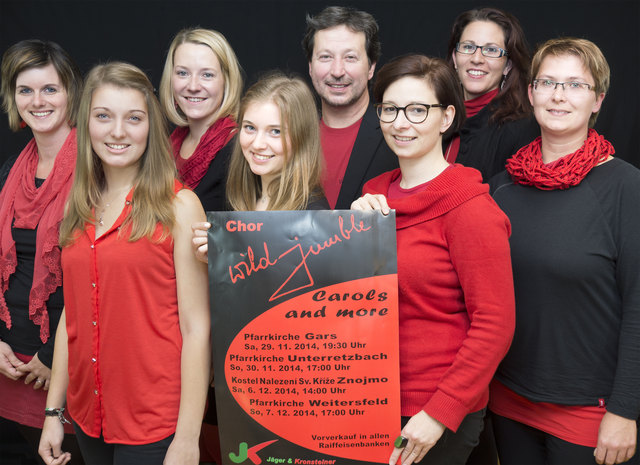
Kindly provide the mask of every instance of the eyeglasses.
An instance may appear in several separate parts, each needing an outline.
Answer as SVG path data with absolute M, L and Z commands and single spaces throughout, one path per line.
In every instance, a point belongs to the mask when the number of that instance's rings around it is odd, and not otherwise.
M 565 82 L 559 82 L 548 79 L 533 79 L 533 88 L 538 92 L 542 94 L 550 94 L 554 92 L 559 84 L 565 92 L 575 95 L 583 94 L 591 90 L 593 86 L 589 84 L 575 81 Z
M 378 117 L 383 123 L 391 123 L 395 121 L 398 115 L 399 111 L 403 111 L 406 118 L 409 122 L 416 124 L 424 122 L 428 116 L 429 109 L 439 107 L 444 108 L 448 106 L 444 104 L 428 104 L 416 103 L 407 105 L 403 107 L 398 107 L 389 103 L 379 103 L 375 105 Z
M 456 44 L 456 51 L 463 54 L 469 55 L 473 55 L 479 47 L 481 50 L 481 54 L 486 57 L 495 58 L 499 58 L 503 56 L 508 56 L 508 52 L 501 48 L 493 45 L 489 45 L 481 46 L 471 43 L 465 42 L 460 42 Z

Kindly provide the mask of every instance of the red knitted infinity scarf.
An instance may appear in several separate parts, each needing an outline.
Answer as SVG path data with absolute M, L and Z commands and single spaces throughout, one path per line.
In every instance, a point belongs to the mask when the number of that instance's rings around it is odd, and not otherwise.
M 613 146 L 604 137 L 599 135 L 594 129 L 589 129 L 587 138 L 584 143 L 576 152 L 566 155 L 555 161 L 545 165 L 542 160 L 541 151 L 541 137 L 536 138 L 533 142 L 522 148 L 511 158 L 506 162 L 506 169 L 515 183 L 533 186 L 542 190 L 566 189 L 579 184 L 594 166 L 602 162 L 615 153 Z
M 16 251 L 11 229 L 15 217 L 14 227 L 24 229 L 37 229 L 34 265 L 33 282 L 29 296 L 29 319 L 40 326 L 40 337 L 43 343 L 49 339 L 49 319 L 46 304 L 50 296 L 62 283 L 62 271 L 60 262 L 59 233 L 59 226 L 63 217 L 64 207 L 72 183 L 77 151 L 76 130 L 72 129 L 56 157 L 52 171 L 40 187 L 35 188 L 35 177 L 38 161 L 37 146 L 33 138 L 21 153 L 11 170 L 0 196 L 0 319 L 11 329 L 11 318 L 4 296 L 8 288 L 9 280 L 17 265 Z
M 186 160 L 181 163 L 177 163 L 180 178 L 189 188 L 194 189 L 199 183 L 206 173 L 211 163 L 217 154 L 227 143 L 232 137 L 237 126 L 234 120 L 230 117 L 225 117 L 217 120 L 205 133 L 201 138 L 193 154 Z M 185 139 L 189 132 L 188 126 L 176 128 L 171 135 L 171 141 L 174 153 L 174 157 L 178 160 L 180 156 L 180 149 Z

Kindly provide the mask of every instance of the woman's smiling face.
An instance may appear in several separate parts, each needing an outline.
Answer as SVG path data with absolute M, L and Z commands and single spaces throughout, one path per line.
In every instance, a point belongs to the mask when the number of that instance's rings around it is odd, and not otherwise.
M 466 26 L 461 35 L 459 42 L 479 46 L 474 53 L 468 55 L 453 50 L 453 61 L 463 88 L 465 100 L 473 99 L 499 87 L 503 77 L 510 71 L 512 65 L 507 56 L 496 58 L 487 57 L 482 54 L 480 47 L 490 45 L 506 49 L 504 32 L 499 25 L 491 21 L 473 21 Z

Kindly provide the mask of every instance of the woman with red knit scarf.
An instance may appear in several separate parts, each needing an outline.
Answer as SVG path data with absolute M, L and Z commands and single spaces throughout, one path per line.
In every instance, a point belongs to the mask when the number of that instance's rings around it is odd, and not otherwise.
M 486 182 L 494 175 L 504 170 L 506 160 L 520 148 L 533 140 L 540 133 L 527 102 L 526 89 L 530 56 L 524 33 L 517 18 L 506 12 L 495 8 L 483 8 L 466 11 L 459 15 L 454 22 L 448 47 L 447 60 L 455 69 L 464 94 L 467 119 L 455 137 L 448 137 L 445 144 L 445 158 L 451 163 L 458 163 L 478 169 Z
M 609 86 L 610 70 L 598 46 L 585 39 L 564 38 L 551 40 L 542 45 L 533 58 L 529 96 L 542 135 L 516 153 L 507 163 L 507 171 L 492 180 L 493 197 L 511 220 L 513 230 L 511 242 L 516 304 L 516 330 L 513 343 L 492 383 L 490 404 L 501 464 L 589 464 L 640 463 L 640 456 L 636 453 L 640 407 L 640 231 L 640 170 L 613 156 L 615 148 L 592 128 Z
M 492 199 L 477 170 L 457 164 L 451 165 L 443 158 L 442 136 L 461 127 L 464 115 L 462 97 L 453 71 L 444 60 L 417 55 L 409 55 L 390 61 L 378 72 L 373 93 L 385 141 L 397 156 L 400 168 L 380 175 L 365 184 L 362 197 L 352 204 L 353 209 L 395 208 L 399 295 L 400 378 L 402 429 L 390 457 L 389 464 L 403 463 L 463 465 L 476 443 L 481 430 L 489 394 L 489 383 L 512 338 L 514 321 L 513 287 L 508 238 L 510 230 L 509 221 Z
M 206 212 L 230 209 L 226 195 L 226 184 L 234 137 L 237 131 L 236 121 L 243 84 L 240 65 L 232 48 L 224 36 L 217 31 L 197 28 L 189 28 L 181 31 L 174 37 L 167 55 L 160 86 L 160 101 L 170 121 L 177 125 L 170 137 L 179 179 L 197 194 Z M 205 459 L 220 463 L 215 402 L 211 386 L 208 401 L 209 407 L 203 423 L 201 446 L 201 456 Z
M 180 180 L 197 194 L 206 211 L 228 210 L 225 194 L 225 186 L 232 145 L 230 142 L 237 130 L 236 120 L 243 84 L 239 63 L 233 50 L 223 35 L 216 31 L 204 29 L 184 29 L 176 35 L 170 46 L 164 68 L 160 86 L 160 99 L 168 117 L 177 127 L 170 136 Z
M 2 60 L 2 98 L 11 129 L 15 131 L 28 126 L 34 136 L 18 157 L 7 160 L 0 172 L 0 416 L 16 423 L 21 433 L 32 445 L 35 459 L 41 429 L 45 418 L 46 391 L 49 387 L 56 329 L 63 309 L 62 276 L 58 238 L 65 202 L 71 186 L 77 151 L 76 146 L 75 122 L 82 83 L 81 74 L 70 56 L 56 43 L 37 40 L 25 40 L 15 44 L 6 51 Z M 77 445 L 65 444 L 67 448 L 77 449 Z

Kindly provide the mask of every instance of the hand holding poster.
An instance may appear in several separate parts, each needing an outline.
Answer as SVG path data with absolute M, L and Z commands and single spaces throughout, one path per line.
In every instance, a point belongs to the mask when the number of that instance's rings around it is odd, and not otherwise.
M 297 211 L 293 212 L 209 212 L 209 270 L 211 289 L 215 384 L 223 463 L 345 464 L 386 463 L 400 427 L 396 253 L 394 215 L 384 217 L 378 212 L 335 211 Z

